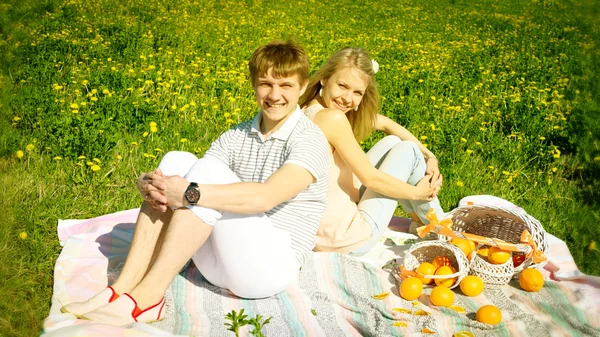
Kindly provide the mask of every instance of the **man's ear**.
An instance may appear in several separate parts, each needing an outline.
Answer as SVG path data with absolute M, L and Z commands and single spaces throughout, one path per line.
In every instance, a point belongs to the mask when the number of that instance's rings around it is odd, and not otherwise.
M 302 96 L 307 88 L 307 86 L 309 82 L 307 79 L 301 86 L 300 95 L 301 96 Z

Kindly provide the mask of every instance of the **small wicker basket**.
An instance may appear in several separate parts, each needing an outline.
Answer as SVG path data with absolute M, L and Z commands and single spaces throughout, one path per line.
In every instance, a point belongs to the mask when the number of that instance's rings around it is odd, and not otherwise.
M 530 233 L 538 249 L 547 255 L 549 248 L 545 231 L 538 221 L 523 211 L 493 206 L 476 205 L 459 207 L 451 211 L 447 216 L 451 218 L 453 223 L 452 228 L 455 232 L 469 233 L 490 238 L 498 239 L 515 244 L 520 243 L 522 233 L 525 229 Z M 541 268 L 546 262 L 532 263 L 532 259 L 526 259 L 518 267 L 513 267 L 512 258 L 503 264 L 492 264 L 474 252 L 470 259 L 470 273 L 480 277 L 485 284 L 492 285 L 503 285 L 508 283 L 512 277 L 517 277 L 524 268 Z M 439 239 L 448 241 L 452 238 L 441 235 Z
M 458 278 L 451 288 L 458 286 L 460 282 L 469 272 L 469 263 L 464 253 L 456 246 L 440 240 L 430 240 L 419 242 L 413 245 L 406 251 L 403 263 L 404 269 L 415 272 L 422 262 L 430 262 L 439 256 L 445 256 L 449 258 L 452 267 L 456 268 L 456 273 L 447 275 L 428 275 L 427 278 L 435 279 L 448 278 Z M 401 273 L 398 266 L 389 269 L 399 286 L 402 281 Z

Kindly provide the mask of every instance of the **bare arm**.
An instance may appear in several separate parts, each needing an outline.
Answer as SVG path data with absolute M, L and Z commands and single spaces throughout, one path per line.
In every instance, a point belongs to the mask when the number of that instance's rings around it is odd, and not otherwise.
M 315 116 L 314 121 L 321 129 L 326 136 L 328 141 L 335 149 L 365 187 L 392 198 L 415 200 L 431 200 L 433 197 L 434 188 L 430 187 L 429 181 L 432 176 L 427 176 L 423 179 L 415 186 L 413 186 L 376 169 L 371 163 L 366 155 L 355 139 L 350 125 L 346 117 L 341 111 L 333 109 L 326 109 L 321 111 Z
M 293 164 L 285 164 L 263 183 L 244 182 L 222 185 L 200 185 L 201 197 L 197 205 L 217 210 L 241 214 L 252 214 L 265 212 L 286 201 L 298 194 L 312 183 L 314 179 L 311 173 L 303 167 Z M 151 186 L 165 186 L 162 194 L 168 201 L 168 205 L 177 208 L 183 207 L 188 204 L 183 195 L 189 183 L 186 179 L 180 176 L 163 177 L 153 172 L 145 174 L 146 178 L 154 181 Z

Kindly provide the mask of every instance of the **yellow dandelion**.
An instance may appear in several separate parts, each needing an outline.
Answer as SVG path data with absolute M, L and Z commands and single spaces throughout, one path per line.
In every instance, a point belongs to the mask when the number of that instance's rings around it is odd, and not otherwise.
M 421 141 L 422 140 L 426 140 L 428 137 L 424 135 L 422 136 L 420 136 Z
M 158 129 L 156 126 L 151 126 L 150 128 L 150 132 L 155 133 L 159 130 Z
M 21 118 L 17 116 L 16 115 L 13 119 L 14 122 L 17 122 L 21 120 Z
M 82 155 L 77 158 L 81 160 L 83 159 L 86 159 L 86 156 Z
M 86 165 L 91 166 L 95 165 L 94 162 L 90 161 L 88 161 L 87 160 Z
M 23 159 L 24 153 L 24 152 L 20 150 L 19 149 L 16 153 L 17 158 L 21 159 L 22 157 Z
M 557 172 L 557 168 L 555 167 L 554 166 L 551 170 L 553 171 L 551 172 L 555 172 L 553 173 Z
M 158 152 L 162 153 L 164 151 L 160 148 L 155 148 L 155 151 Z
M 465 138 L 461 138 L 461 142 L 466 143 L 467 141 L 467 139 Z
M 124 158 L 120 155 L 118 155 L 116 156 L 117 160 L 121 160 Z
M 19 233 L 19 237 L 22 241 L 23 240 L 27 239 L 28 235 L 24 230 L 23 232 Z
M 434 131 L 436 130 L 436 127 L 433 123 L 431 124 L 430 125 L 430 126 L 433 132 Z
M 471 149 L 467 149 L 466 152 L 469 156 L 473 151 Z
M 98 171 L 100 170 L 100 166 L 95 164 L 91 166 L 91 170 L 94 172 Z
M 600 156 L 596 156 L 593 160 L 597 162 L 600 162 Z
M 182 143 L 184 143 L 188 141 L 188 139 L 186 138 L 181 138 L 180 141 Z
M 134 142 L 129 143 L 134 146 L 138 146 L 139 144 L 138 143 L 134 141 Z
M 33 144 L 28 144 L 26 147 L 26 151 L 29 152 L 30 152 L 35 148 Z
M 143 137 L 147 137 L 149 133 L 147 132 L 143 132 L 143 136 L 142 134 Z
M 591 242 L 588 247 L 589 250 L 598 250 L 597 245 L 595 241 L 591 241 Z
M 89 82 L 88 80 L 83 80 L 82 83 L 82 85 L 86 86 Z
M 464 183 L 463 182 L 459 180 L 459 182 L 458 180 L 455 184 L 457 185 L 455 186 L 462 187 L 464 186 Z
M 104 95 L 107 95 L 111 92 L 107 89 L 103 89 L 102 92 Z
M 62 160 L 62 157 L 58 156 L 55 156 L 53 159 L 53 160 L 58 161 Z
M 156 127 L 157 125 L 157 123 L 153 121 L 149 123 L 149 126 L 152 127 Z

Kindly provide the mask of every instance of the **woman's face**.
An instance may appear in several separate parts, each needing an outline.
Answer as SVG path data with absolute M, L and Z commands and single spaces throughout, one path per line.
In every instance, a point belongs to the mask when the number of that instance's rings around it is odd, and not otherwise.
M 341 69 L 333 74 L 330 78 L 321 81 L 322 89 L 322 98 L 326 107 L 340 110 L 345 113 L 352 109 L 355 109 L 361 102 L 368 85 L 368 78 L 366 74 L 360 70 L 353 67 Z

